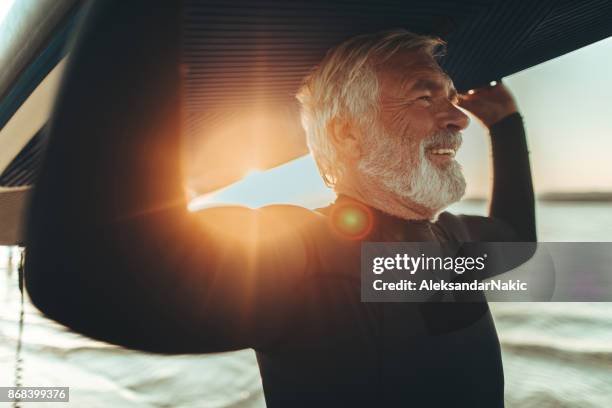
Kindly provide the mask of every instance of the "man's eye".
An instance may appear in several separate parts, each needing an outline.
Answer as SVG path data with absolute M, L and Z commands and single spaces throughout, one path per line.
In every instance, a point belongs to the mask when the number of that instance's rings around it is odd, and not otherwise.
M 421 96 L 416 99 L 421 100 L 425 101 L 430 102 L 432 101 L 432 97 L 428 95 L 423 95 L 425 96 Z

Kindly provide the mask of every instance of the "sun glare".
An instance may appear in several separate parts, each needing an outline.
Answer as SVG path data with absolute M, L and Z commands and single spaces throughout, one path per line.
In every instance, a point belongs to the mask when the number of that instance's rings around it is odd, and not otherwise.
M 0 33 L 2 33 L 2 27 L 5 17 L 7 16 L 10 9 L 14 2 L 14 0 L 0 0 Z

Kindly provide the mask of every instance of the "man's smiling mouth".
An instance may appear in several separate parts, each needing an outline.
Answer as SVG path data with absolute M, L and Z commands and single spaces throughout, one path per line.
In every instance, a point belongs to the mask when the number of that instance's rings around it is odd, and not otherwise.
M 439 166 L 445 166 L 451 164 L 455 159 L 456 153 L 460 146 L 459 144 L 446 143 L 442 144 L 438 143 L 434 145 L 426 148 L 425 153 L 428 160 L 433 163 Z
M 454 148 L 429 148 L 431 149 L 427 149 L 428 153 L 438 156 L 445 156 L 449 158 L 454 158 L 456 154 L 456 149 Z

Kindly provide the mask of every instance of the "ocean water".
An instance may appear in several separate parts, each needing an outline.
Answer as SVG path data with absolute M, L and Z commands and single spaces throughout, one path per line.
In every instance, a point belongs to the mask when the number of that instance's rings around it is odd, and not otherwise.
M 84 338 L 41 316 L 33 306 L 26 301 L 22 348 L 21 383 L 27 386 L 70 386 L 70 407 L 209 407 L 260 408 L 265 406 L 259 373 L 252 350 L 196 356 L 160 356 L 126 350 Z M 506 384 L 506 407 L 581 407 L 612 407 L 612 303 L 496 303 L 491 305 L 502 346 Z M 538 230 L 540 241 L 612 241 L 612 205 L 593 203 L 539 203 L 538 208 Z M 12 267 L 8 265 L 8 248 L 0 246 L 0 386 L 12 386 L 15 380 L 15 353 L 17 342 L 20 299 L 14 267 L 18 259 L 15 253 Z M 483 214 L 486 206 L 480 203 L 461 203 L 453 207 L 454 212 Z M 61 407 L 61 403 L 26 403 L 27 407 Z

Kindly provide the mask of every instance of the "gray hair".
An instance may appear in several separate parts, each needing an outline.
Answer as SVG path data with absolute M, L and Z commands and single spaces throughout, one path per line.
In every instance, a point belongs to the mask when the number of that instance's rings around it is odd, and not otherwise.
M 363 129 L 369 129 L 372 123 L 372 115 L 378 115 L 379 84 L 376 75 L 375 66 L 384 62 L 399 51 L 410 50 L 420 50 L 436 58 L 445 43 L 439 38 L 415 34 L 403 29 L 396 29 L 376 33 L 356 36 L 329 50 L 320 64 L 314 68 L 306 78 L 296 97 L 300 102 L 302 123 L 306 133 L 308 146 L 314 157 L 324 181 L 328 186 L 333 187 L 343 174 L 344 166 L 332 141 L 328 136 L 327 131 L 330 121 L 336 118 L 342 118 L 351 120 Z

